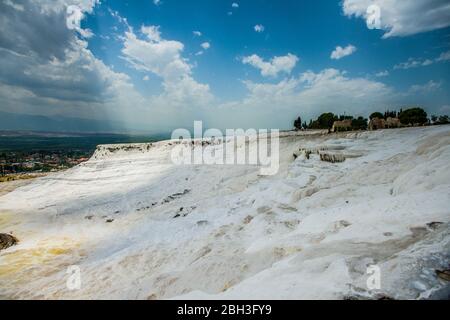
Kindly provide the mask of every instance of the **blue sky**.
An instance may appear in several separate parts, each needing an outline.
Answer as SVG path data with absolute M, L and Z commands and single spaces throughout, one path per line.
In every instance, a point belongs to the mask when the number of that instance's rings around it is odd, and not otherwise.
M 0 74 L 0 100 L 4 111 L 29 114 L 52 115 L 121 121 L 128 123 L 130 128 L 165 128 L 189 125 L 194 120 L 204 120 L 212 127 L 291 127 L 291 120 L 297 114 L 309 119 L 325 111 L 366 115 L 375 110 L 421 105 L 430 113 L 450 114 L 450 5 L 440 0 L 395 1 L 391 0 L 249 1 L 186 1 L 164 0 L 159 1 L 81 0 L 35 0 L 25 1 L 2 0 L 2 21 L 11 25 L 1 33 L 0 48 L 4 53 L 0 63 L 8 68 Z M 380 9 L 380 18 L 375 28 L 369 28 L 367 10 L 372 4 Z
M 215 95 L 225 100 L 242 98 L 246 93 L 245 87 L 239 80 L 250 79 L 258 82 L 262 78 L 257 69 L 242 64 L 240 58 L 256 53 L 266 59 L 291 53 L 297 55 L 301 60 L 292 71 L 293 74 L 309 70 L 321 70 L 325 68 L 334 68 L 343 69 L 356 76 L 372 77 L 379 72 L 387 70 L 391 73 L 384 81 L 401 89 L 429 80 L 448 80 L 450 76 L 450 65 L 435 64 L 426 68 L 415 68 L 411 70 L 391 70 L 395 65 L 403 62 L 412 57 L 434 58 L 450 48 L 450 34 L 448 29 L 405 37 L 397 37 L 390 39 L 382 39 L 384 30 L 369 30 L 363 19 L 348 18 L 344 15 L 339 1 L 271 1 L 267 0 L 263 1 L 163 1 L 157 6 L 151 1 L 131 1 L 107 0 L 96 10 L 96 14 L 88 17 L 83 25 L 99 35 L 110 36 L 114 33 L 114 25 L 123 31 L 124 26 L 119 23 L 109 13 L 109 9 L 116 11 L 128 20 L 129 24 L 137 29 L 142 25 L 159 25 L 165 39 L 175 39 L 185 45 L 184 55 L 195 65 L 195 77 L 199 82 L 209 83 Z M 126 65 L 120 57 L 121 42 L 105 40 L 100 37 L 94 37 L 89 43 L 91 49 L 99 58 L 110 61 L 118 70 L 131 74 L 138 79 L 142 78 Z M 330 60 L 330 54 L 336 46 L 343 45 L 354 44 L 358 50 L 348 59 Z M 211 48 L 201 56 L 195 56 L 203 42 L 210 42 Z M 145 92 L 158 90 L 157 81 L 148 86 L 140 84 Z M 254 31 L 254 26 L 259 24 L 264 25 L 264 31 L 259 33 Z M 273 77 L 265 80 L 274 83 L 280 77 Z M 202 37 L 194 36 L 192 31 L 201 31 Z M 233 8 L 231 3 L 238 3 L 239 8 Z

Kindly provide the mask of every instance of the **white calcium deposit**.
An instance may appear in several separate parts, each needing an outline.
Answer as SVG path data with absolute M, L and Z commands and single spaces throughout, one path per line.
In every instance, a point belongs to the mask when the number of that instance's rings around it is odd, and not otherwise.
M 173 165 L 170 156 L 174 143 L 169 141 L 145 145 L 100 146 L 90 161 L 69 170 L 44 177 L 0 197 L 0 233 L 12 233 L 20 240 L 19 244 L 0 252 L 0 298 L 21 299 L 329 299 L 390 297 L 400 299 L 430 298 L 449 284 L 436 277 L 435 270 L 448 268 L 450 257 L 450 126 L 428 127 L 326 135 L 283 134 L 280 140 L 280 170 L 276 176 L 260 176 L 256 166 Z M 373 265 L 380 269 L 380 289 L 369 289 L 367 268 Z M 323 162 L 314 149 L 345 155 L 345 161 L 337 163 Z M 66 272 L 71 265 L 80 269 L 80 288 L 73 290 L 67 284 L 71 274 Z M 309 158 L 298 152 L 300 148 L 314 150 Z M 294 160 L 293 153 L 301 155 Z

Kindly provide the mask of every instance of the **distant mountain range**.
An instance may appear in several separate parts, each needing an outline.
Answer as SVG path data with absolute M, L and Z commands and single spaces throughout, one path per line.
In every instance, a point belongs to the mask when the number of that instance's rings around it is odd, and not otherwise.
M 126 133 L 129 131 L 124 124 L 118 122 L 114 122 L 94 120 L 90 120 L 78 118 L 60 117 L 51 117 L 35 115 L 29 115 L 9 113 L 0 111 L 0 130 L 29 131 L 61 132 L 78 132 L 101 133 Z

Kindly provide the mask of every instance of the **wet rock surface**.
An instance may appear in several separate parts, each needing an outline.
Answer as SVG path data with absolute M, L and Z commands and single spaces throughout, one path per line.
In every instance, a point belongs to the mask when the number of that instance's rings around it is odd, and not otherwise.
M 437 277 L 441 279 L 446 281 L 450 281 L 450 269 L 446 270 L 436 270 L 436 273 Z
M 444 223 L 442 222 L 431 222 L 427 224 L 427 227 L 432 230 L 435 230 L 441 227 Z
M 0 250 L 3 250 L 15 245 L 19 242 L 17 238 L 9 234 L 6 234 L 0 233 Z

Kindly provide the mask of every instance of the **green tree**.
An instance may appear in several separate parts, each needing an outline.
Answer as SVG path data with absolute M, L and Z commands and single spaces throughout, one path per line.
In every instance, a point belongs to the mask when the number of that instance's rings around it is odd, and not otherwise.
M 375 112 L 371 114 L 370 117 L 371 120 L 375 118 L 383 119 L 384 117 L 382 113 L 378 112 Z
M 302 126 L 302 121 L 301 117 L 298 117 L 294 122 L 294 128 L 297 130 L 301 130 Z
M 352 129 L 355 130 L 367 130 L 368 125 L 368 121 L 367 119 L 360 116 L 356 119 L 353 119 L 352 122 Z
M 320 115 L 318 119 L 317 119 L 319 126 L 320 129 L 331 129 L 333 125 L 334 121 L 336 121 L 338 118 L 332 113 L 325 113 L 321 115 Z
M 407 125 L 411 124 L 412 125 L 422 125 L 428 122 L 428 120 L 427 113 L 421 108 L 415 107 L 417 108 L 412 108 L 405 110 L 400 113 L 399 118 L 402 124 Z
M 431 118 L 432 122 L 435 123 L 437 122 L 438 118 L 436 115 L 432 115 Z
M 319 129 L 321 128 L 320 125 L 319 121 L 317 120 L 312 121 L 312 119 L 309 127 L 311 129 Z
M 387 118 L 392 117 L 390 118 L 395 118 L 397 117 L 397 113 L 398 112 L 394 111 L 387 110 L 384 115 L 384 119 L 387 120 Z
M 445 115 L 441 116 L 440 115 L 438 122 L 439 120 L 439 124 L 448 124 L 450 123 L 449 118 L 449 116 Z
M 347 120 L 353 120 L 353 116 L 344 115 L 340 115 L 339 118 L 340 121 Z

